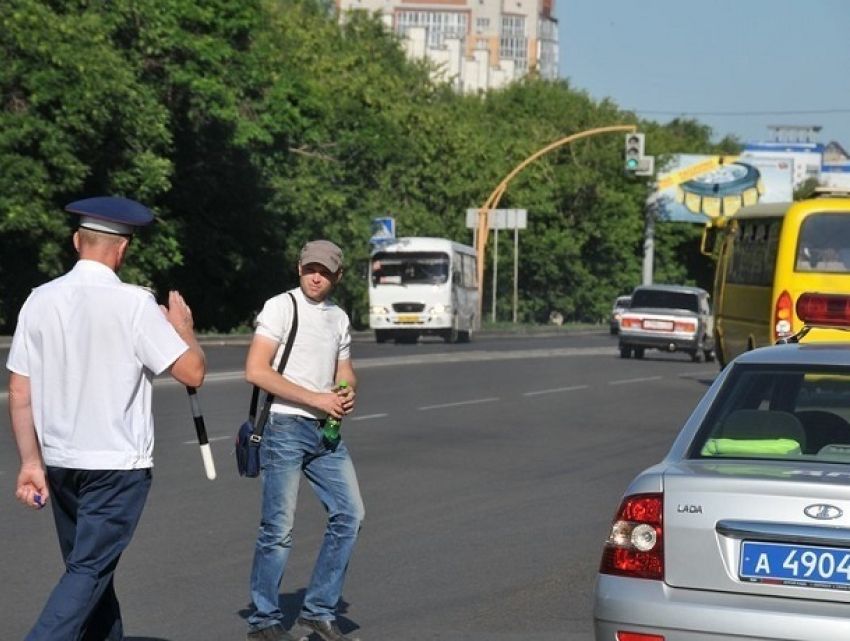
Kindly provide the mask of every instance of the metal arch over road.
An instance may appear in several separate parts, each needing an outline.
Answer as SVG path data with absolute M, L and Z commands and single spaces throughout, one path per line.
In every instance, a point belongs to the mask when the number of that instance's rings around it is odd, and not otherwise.
M 488 236 L 488 211 L 497 208 L 500 200 L 510 181 L 528 165 L 549 152 L 576 140 L 603 133 L 622 132 L 633 132 L 637 130 L 637 125 L 618 125 L 614 126 L 593 129 L 577 133 L 559 140 L 540 150 L 527 158 L 518 165 L 502 180 L 479 210 L 479 220 L 477 238 L 477 267 L 479 302 L 479 318 L 482 318 L 485 254 Z

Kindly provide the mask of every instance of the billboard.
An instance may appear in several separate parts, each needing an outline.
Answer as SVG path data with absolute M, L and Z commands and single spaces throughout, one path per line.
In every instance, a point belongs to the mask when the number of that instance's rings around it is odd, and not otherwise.
M 742 207 L 758 203 L 789 202 L 793 199 L 793 160 L 788 158 L 776 158 L 743 154 L 739 156 L 720 156 L 689 154 L 673 155 L 671 161 L 659 172 L 656 189 L 647 203 L 656 207 L 657 219 L 678 222 L 690 222 L 704 224 L 712 218 L 731 215 Z

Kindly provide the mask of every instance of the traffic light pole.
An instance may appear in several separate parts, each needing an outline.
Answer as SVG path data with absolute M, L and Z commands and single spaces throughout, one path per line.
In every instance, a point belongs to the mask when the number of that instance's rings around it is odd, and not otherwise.
M 643 265 L 642 282 L 643 285 L 649 285 L 653 283 L 654 249 L 655 217 L 654 212 L 652 207 L 647 207 L 646 212 Z
M 620 125 L 593 129 L 581 132 L 556 141 L 527 158 L 513 169 L 499 184 L 490 195 L 484 205 L 479 209 L 478 220 L 478 231 L 476 237 L 477 261 L 477 272 L 479 303 L 478 315 L 479 319 L 483 318 L 483 292 L 485 265 L 485 254 L 489 230 L 488 219 L 489 211 L 497 208 L 500 200 L 509 182 L 527 166 L 539 158 L 553 150 L 580 139 L 603 133 L 622 132 L 635 132 L 637 128 L 635 125 Z

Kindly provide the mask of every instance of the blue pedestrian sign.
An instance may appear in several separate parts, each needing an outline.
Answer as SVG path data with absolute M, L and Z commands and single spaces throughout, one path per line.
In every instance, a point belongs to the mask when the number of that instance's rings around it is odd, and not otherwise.
M 395 218 L 389 217 L 384 217 L 382 218 L 374 218 L 371 222 L 371 238 L 370 242 L 374 245 L 386 243 L 396 238 Z

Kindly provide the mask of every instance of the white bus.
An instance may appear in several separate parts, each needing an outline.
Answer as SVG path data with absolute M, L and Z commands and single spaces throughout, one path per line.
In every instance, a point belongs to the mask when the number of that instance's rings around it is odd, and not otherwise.
M 391 339 L 397 342 L 416 342 L 419 336 L 429 335 L 442 337 L 446 342 L 469 342 L 474 331 L 480 328 L 477 270 L 477 253 L 474 248 L 445 239 L 421 237 L 396 238 L 372 251 L 369 270 L 369 323 L 379 344 Z

